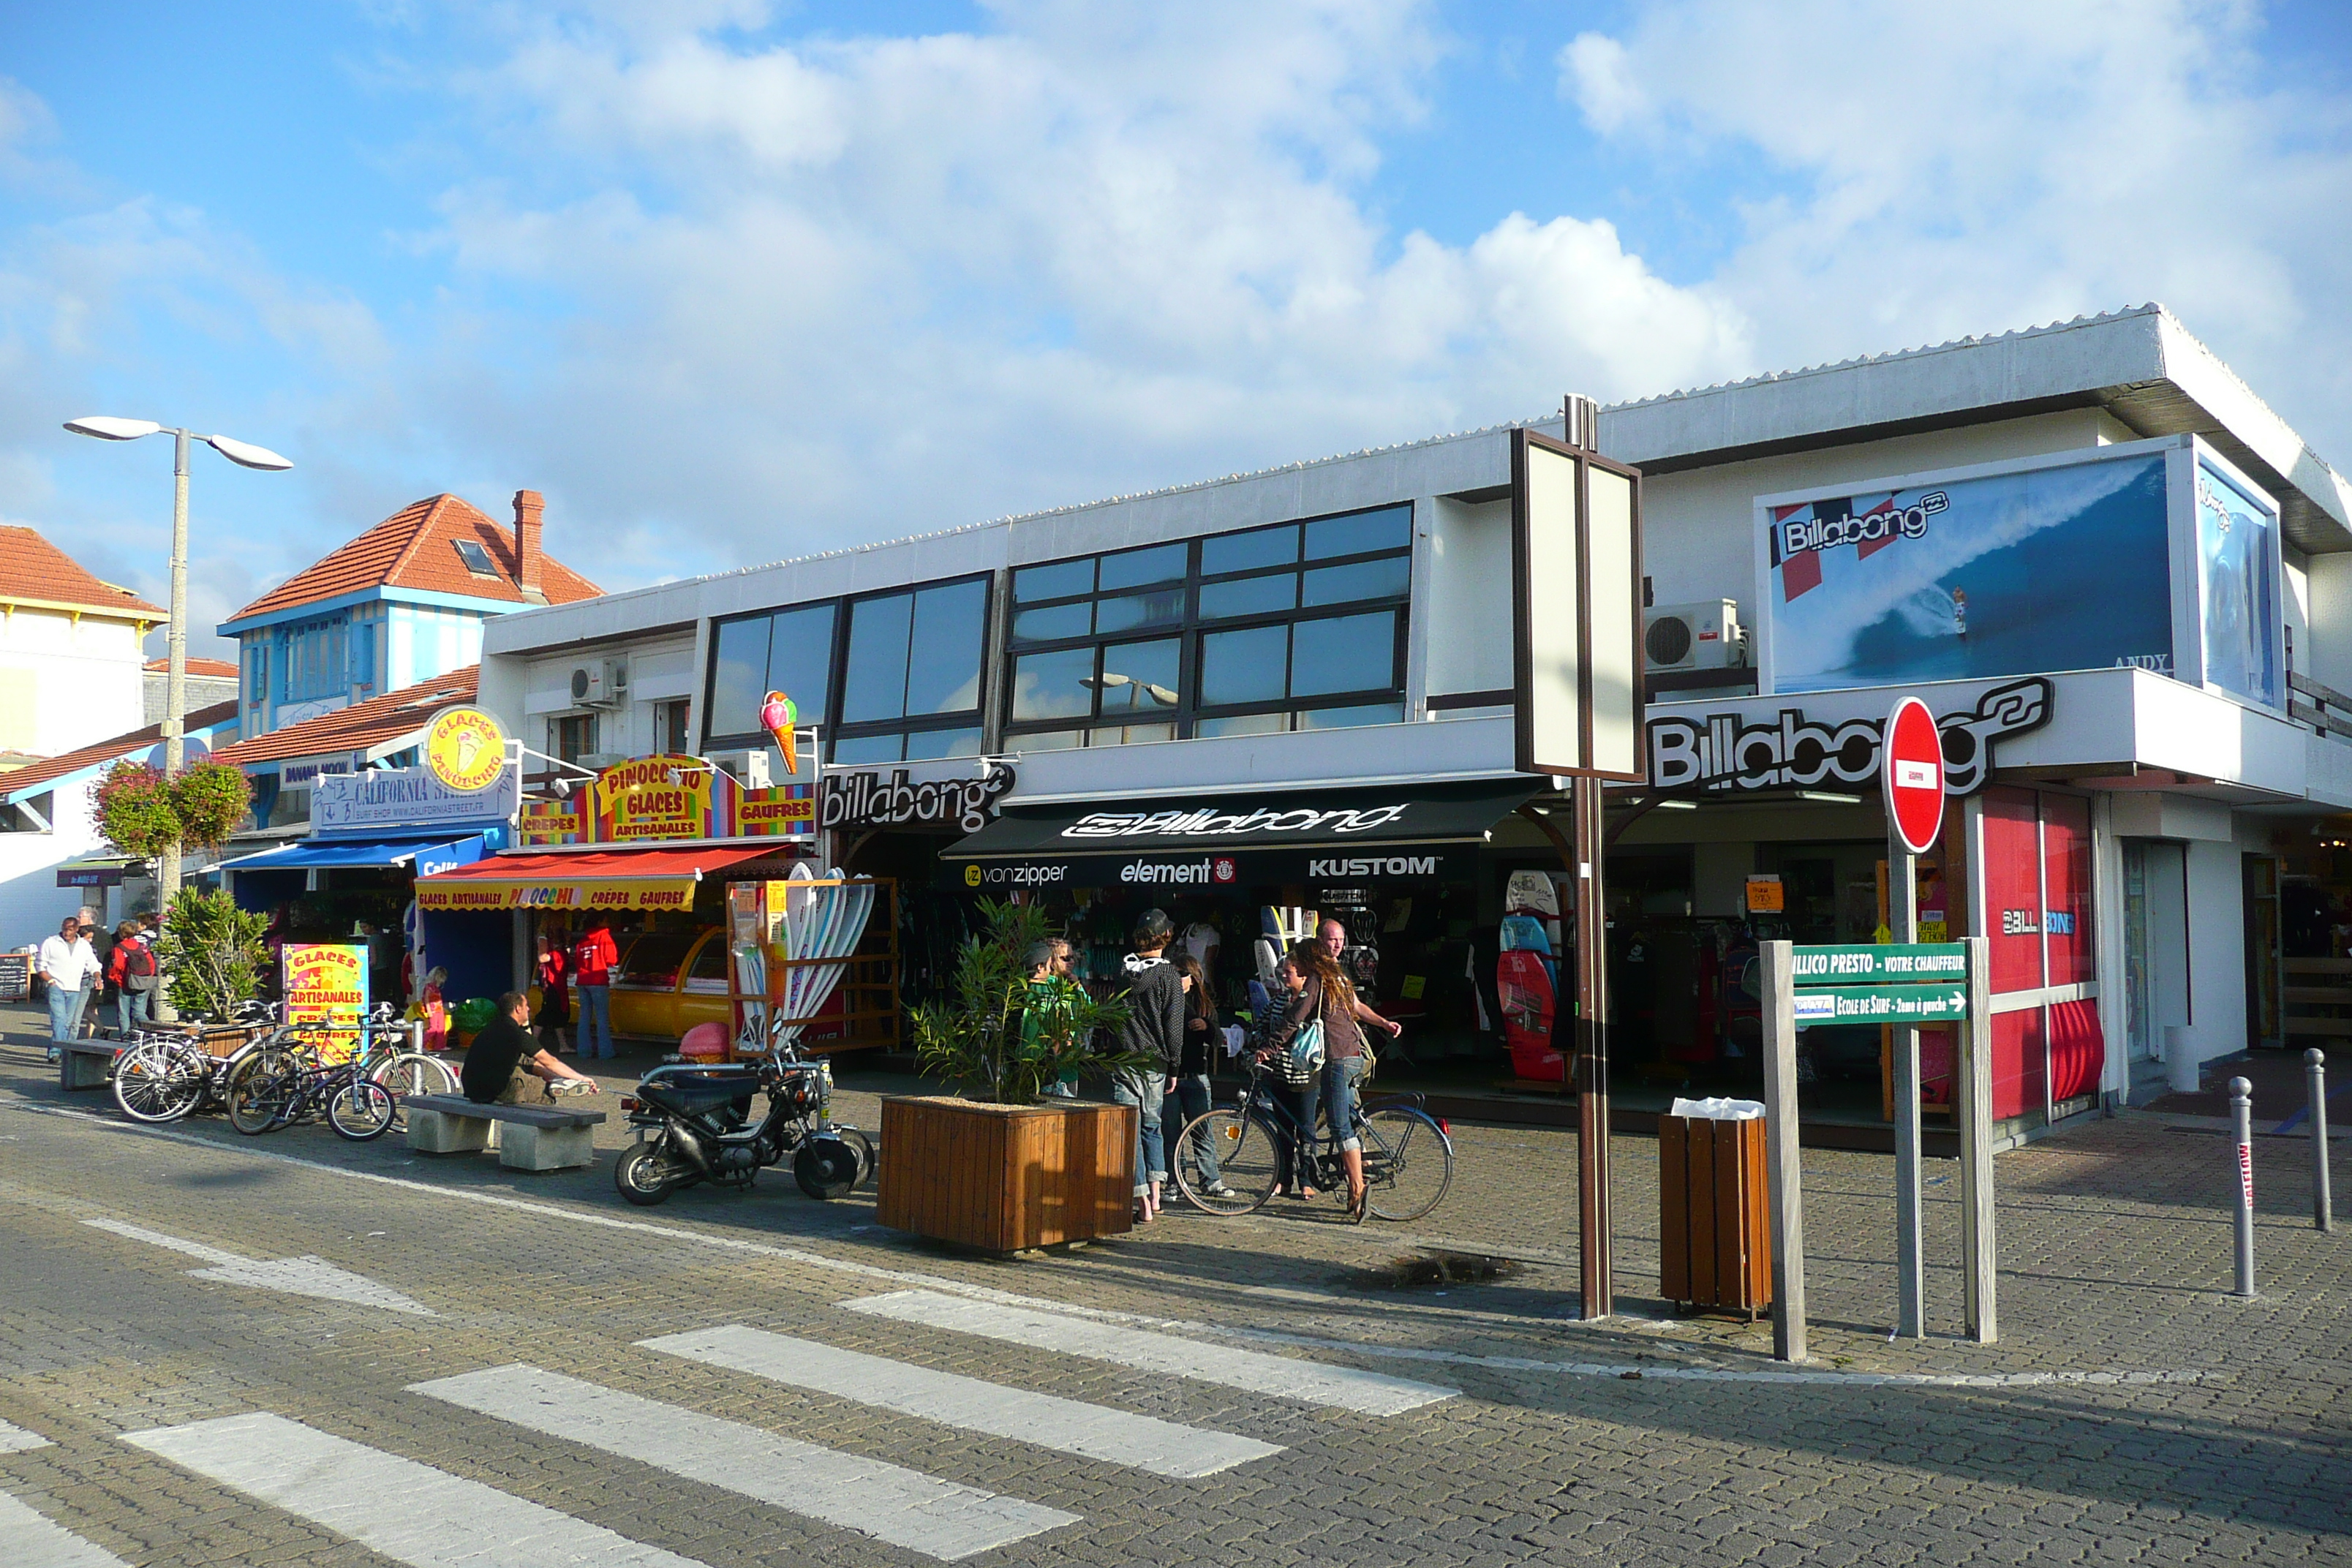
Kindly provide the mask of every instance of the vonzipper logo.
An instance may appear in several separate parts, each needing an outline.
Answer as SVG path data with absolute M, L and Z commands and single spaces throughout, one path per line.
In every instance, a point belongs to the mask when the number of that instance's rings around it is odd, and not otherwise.
M 1335 859 L 1310 859 L 1307 874 L 1310 879 L 1328 878 L 1338 879 L 1380 877 L 1423 877 L 1436 875 L 1438 861 L 1434 856 L 1400 857 Z

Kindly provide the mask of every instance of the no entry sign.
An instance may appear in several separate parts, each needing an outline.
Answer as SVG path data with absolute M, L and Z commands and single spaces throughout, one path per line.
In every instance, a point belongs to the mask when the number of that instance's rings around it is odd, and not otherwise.
M 1882 781 L 1892 835 L 1912 855 L 1924 854 L 1935 844 L 1940 832 L 1945 802 L 1941 738 L 1934 719 L 1925 704 L 1914 696 L 1899 700 L 1888 720 L 1885 734 Z

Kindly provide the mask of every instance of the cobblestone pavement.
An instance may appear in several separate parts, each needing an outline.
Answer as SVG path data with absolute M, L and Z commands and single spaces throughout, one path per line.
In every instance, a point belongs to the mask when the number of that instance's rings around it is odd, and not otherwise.
M 1415 1226 L 1348 1227 L 1324 1205 L 1231 1221 L 1179 1214 L 1116 1243 L 1003 1263 L 955 1255 L 875 1227 L 868 1194 L 819 1205 L 773 1172 L 749 1195 L 691 1190 L 648 1212 L 618 1201 L 605 1152 L 592 1170 L 526 1177 L 478 1157 L 418 1160 L 391 1139 L 355 1147 L 310 1127 L 250 1141 L 202 1118 L 163 1134 L 125 1128 L 103 1094 L 63 1095 L 19 1026 L 0 1056 L 0 1563 L 144 1564 L 622 1563 L 1070 1563 L 2341 1562 L 2352 1557 L 2347 1430 L 2352 1234 L 2311 1228 L 2305 1139 L 2258 1141 L 2260 1299 L 2231 1300 L 2227 1141 L 2128 1115 L 2000 1158 L 2000 1343 L 1959 1341 L 1954 1165 L 1929 1162 L 1930 1340 L 1893 1343 L 1891 1161 L 1818 1150 L 1804 1153 L 1814 1360 L 1794 1379 L 1769 1361 L 1769 1328 L 1670 1315 L 1656 1289 L 1655 1143 L 1617 1140 L 1620 1317 L 1576 1321 L 1572 1135 L 1518 1128 L 1457 1125 L 1462 1175 L 1444 1205 Z M 880 1358 L 812 1389 L 639 1343 L 730 1325 Z M 1446 1244 L 1523 1259 L 1512 1279 L 1408 1293 L 1366 1285 L 1367 1274 L 1416 1247 Z M 1206 1451 L 1215 1434 L 1279 1447 L 1203 1475 L 1165 1474 L 1119 1443 Z M 387 1527 L 424 1500 L 457 1545 Z M 924 1407 L 929 1372 L 986 1384 Z M 523 1363 L 559 1378 L 507 1373 L 413 1392 L 412 1385 Z M 306 1432 L 357 1446 L 304 1458 L 286 1436 Z M 848 1084 L 840 1114 L 872 1126 L 875 1097 Z M 1087 1403 L 1097 1415 L 1016 1402 L 1007 1390 Z M 2352 1201 L 2352 1149 L 2336 1148 L 2336 1183 Z

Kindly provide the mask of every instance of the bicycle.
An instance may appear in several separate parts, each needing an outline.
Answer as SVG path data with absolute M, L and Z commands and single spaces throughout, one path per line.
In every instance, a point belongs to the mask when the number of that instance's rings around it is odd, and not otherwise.
M 118 1107 L 130 1120 L 152 1124 L 176 1121 L 202 1109 L 218 1109 L 229 1072 L 281 1031 L 274 1028 L 272 1034 L 248 1040 L 226 1058 L 215 1058 L 195 1037 L 186 1033 L 137 1030 L 116 1061 L 111 1088 Z M 232 1022 L 242 1026 L 278 1026 L 277 1010 L 271 1004 L 254 1002 L 241 1005 L 233 1011 Z M 206 1020 L 190 1020 L 200 1029 Z
M 299 1034 L 323 1032 L 320 1026 L 304 1026 L 284 1031 L 230 1074 L 225 1097 L 229 1122 L 240 1133 L 253 1137 L 321 1112 L 336 1134 L 352 1142 L 370 1141 L 393 1129 L 396 1103 L 391 1090 L 367 1075 L 362 1051 L 331 1064 L 320 1059 L 317 1043 L 294 1037 Z
M 1318 1140 L 1266 1086 L 1268 1065 L 1255 1059 L 1238 1105 L 1213 1110 L 1182 1127 L 1170 1152 L 1171 1173 L 1186 1198 L 1207 1214 L 1231 1217 L 1254 1212 L 1267 1203 L 1283 1172 L 1285 1149 L 1295 1151 L 1304 1169 L 1292 1173 L 1346 1203 L 1346 1180 L 1336 1134 Z M 1456 1161 L 1448 1128 L 1424 1110 L 1420 1095 L 1393 1095 L 1358 1103 L 1353 1123 L 1360 1141 L 1370 1215 L 1391 1221 L 1415 1220 L 1432 1211 L 1449 1193 Z M 1199 1167 L 1202 1152 L 1214 1155 L 1217 1180 L 1202 1181 Z

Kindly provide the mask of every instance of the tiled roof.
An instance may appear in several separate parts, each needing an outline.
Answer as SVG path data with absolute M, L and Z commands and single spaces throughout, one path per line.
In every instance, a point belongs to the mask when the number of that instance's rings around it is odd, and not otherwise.
M 423 728 L 435 711 L 450 704 L 472 701 L 477 692 L 478 664 L 448 672 L 433 679 L 215 751 L 214 759 L 243 766 L 285 759 L 365 750 Z
M 184 672 L 186 676 L 211 679 L 239 679 L 238 667 L 231 661 L 191 657 L 184 659 Z M 160 657 L 147 660 L 143 668 L 147 672 L 160 674 L 168 673 L 168 658 Z
M 0 799 L 14 801 L 37 794 L 54 780 L 148 751 L 163 739 L 160 722 L 0 774 Z M 237 720 L 238 703 L 234 699 L 187 713 L 184 732 L 194 735 L 222 725 L 233 725 Z
M 524 605 L 529 603 L 518 583 L 514 525 L 500 524 L 459 497 L 445 493 L 414 502 L 233 614 L 231 623 L 383 585 Z M 540 563 L 540 587 L 549 604 L 564 604 L 600 595 L 600 588 L 542 552 Z M 471 573 L 455 547 L 460 540 L 479 542 L 498 574 L 488 577 Z
M 161 621 L 169 613 L 126 589 L 99 580 L 35 529 L 22 526 L 0 526 L 0 600 L 38 601 L 94 608 L 131 618 Z

